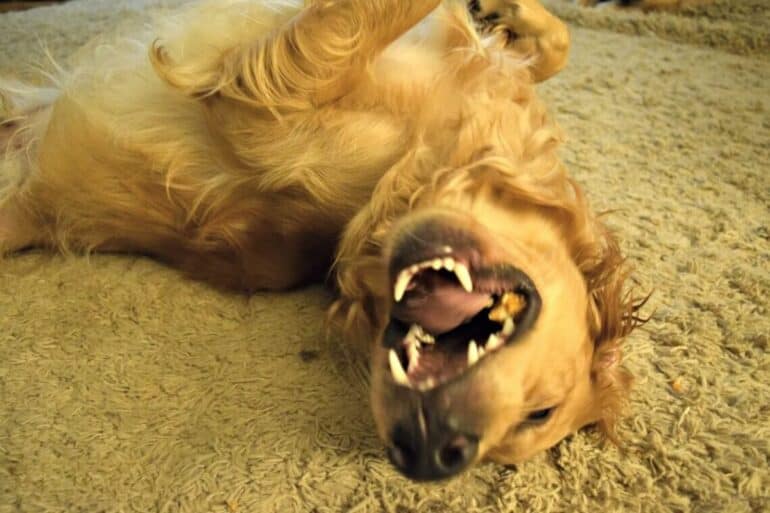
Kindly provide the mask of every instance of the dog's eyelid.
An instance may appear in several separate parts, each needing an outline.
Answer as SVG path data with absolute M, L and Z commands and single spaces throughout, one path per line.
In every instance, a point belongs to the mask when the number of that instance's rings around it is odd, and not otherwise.
M 531 410 L 526 419 L 520 423 L 519 428 L 522 429 L 524 428 L 541 426 L 548 422 L 553 416 L 553 414 L 558 407 L 558 405 Z

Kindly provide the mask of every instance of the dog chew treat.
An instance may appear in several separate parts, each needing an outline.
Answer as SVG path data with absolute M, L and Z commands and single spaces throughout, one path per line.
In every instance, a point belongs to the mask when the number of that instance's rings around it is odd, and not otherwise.
M 526 300 L 521 295 L 510 292 L 506 292 L 488 314 L 488 318 L 493 321 L 500 323 L 504 323 L 508 318 L 512 318 L 524 309 L 526 305 Z

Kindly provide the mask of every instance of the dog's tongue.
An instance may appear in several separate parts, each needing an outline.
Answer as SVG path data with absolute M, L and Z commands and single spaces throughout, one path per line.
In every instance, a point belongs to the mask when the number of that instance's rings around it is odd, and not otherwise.
M 416 288 L 410 291 L 403 301 L 393 306 L 393 316 L 408 325 L 419 324 L 425 331 L 434 335 L 439 335 L 452 330 L 473 317 L 480 311 L 487 306 L 490 294 L 467 292 L 455 281 L 441 276 L 433 272 L 425 277 L 421 277 L 420 282 Z

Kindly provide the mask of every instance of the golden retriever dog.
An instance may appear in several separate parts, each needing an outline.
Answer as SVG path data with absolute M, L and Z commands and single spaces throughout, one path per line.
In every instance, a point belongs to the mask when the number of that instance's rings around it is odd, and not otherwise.
M 285 289 L 333 275 L 339 296 L 329 315 L 369 358 L 373 415 L 392 462 L 404 475 L 417 480 L 445 479 L 482 460 L 519 463 L 586 425 L 599 424 L 609 433 L 629 387 L 630 376 L 621 366 L 620 343 L 637 322 L 634 303 L 623 290 L 627 273 L 619 249 L 557 157 L 560 133 L 535 94 L 534 84 L 558 72 L 566 62 L 569 40 L 566 27 L 535 0 L 482 0 L 469 2 L 426 0 L 212 0 L 191 7 L 161 23 L 156 32 L 94 47 L 71 72 L 60 71 L 51 89 L 2 82 L 0 249 L 5 254 L 33 247 L 73 252 L 135 252 L 155 257 L 214 285 L 244 291 Z

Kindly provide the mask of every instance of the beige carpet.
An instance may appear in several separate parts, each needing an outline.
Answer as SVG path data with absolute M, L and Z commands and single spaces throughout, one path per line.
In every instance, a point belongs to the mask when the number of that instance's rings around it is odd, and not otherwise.
M 408 483 L 391 470 L 374 435 L 364 392 L 335 352 L 322 343 L 321 317 L 329 298 L 320 288 L 247 298 L 218 293 L 141 257 L 93 256 L 90 261 L 30 253 L 0 263 L 0 512 L 189 512 L 196 513 L 343 512 L 443 513 L 464 512 L 761 512 L 770 510 L 770 359 L 768 355 L 770 288 L 770 20 L 766 0 L 735 0 L 681 16 L 587 11 L 549 0 L 573 24 L 574 50 L 568 70 L 541 88 L 570 137 L 562 154 L 599 209 L 615 210 L 610 222 L 619 230 L 644 288 L 655 288 L 653 320 L 629 339 L 627 362 L 638 378 L 632 414 L 622 426 L 623 450 L 603 447 L 592 433 L 581 433 L 542 457 L 515 469 L 487 465 L 449 483 L 427 486 Z M 46 41 L 54 55 L 62 59 L 92 35 L 120 21 L 140 22 L 154 1 L 78 0 L 66 5 L 0 16 L 0 73 L 19 74 L 40 55 L 39 41 Z

